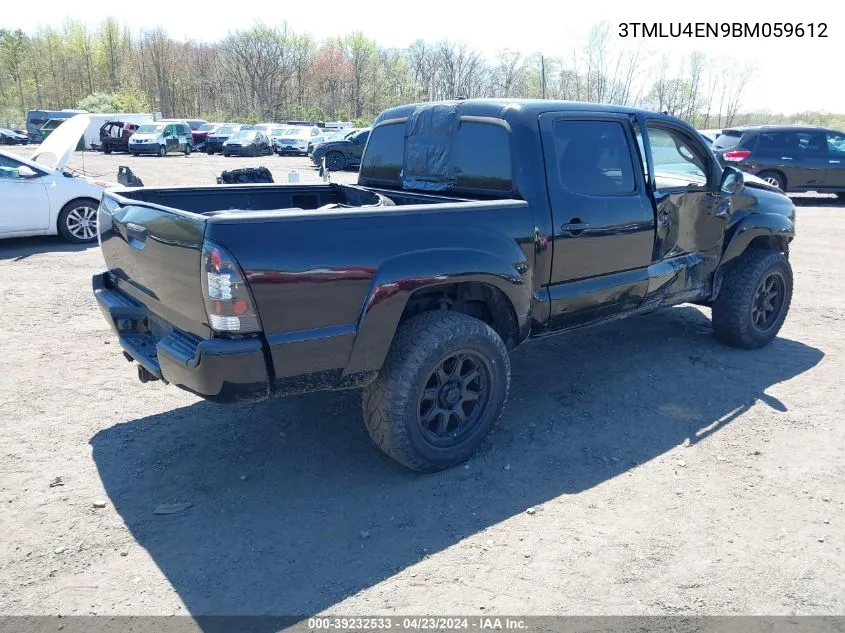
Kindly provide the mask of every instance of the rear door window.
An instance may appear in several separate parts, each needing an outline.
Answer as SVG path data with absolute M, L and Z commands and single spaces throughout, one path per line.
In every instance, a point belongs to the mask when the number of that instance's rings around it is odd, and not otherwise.
M 782 132 L 767 132 L 758 135 L 754 148 L 755 153 L 765 156 L 786 153 L 788 144 L 787 134 Z
M 793 135 L 798 139 L 791 144 L 796 146 L 799 153 L 806 156 L 817 156 L 827 154 L 827 142 L 824 134 L 820 132 L 798 132 Z
M 595 196 L 610 196 L 632 194 L 636 191 L 632 157 L 625 130 L 619 121 L 557 120 L 553 127 L 554 156 L 547 156 L 547 170 L 550 174 L 550 188 L 554 184 L 573 193 Z
M 845 156 L 845 135 L 838 133 L 827 133 L 826 137 L 828 152 L 829 154 L 834 155 L 838 158 Z

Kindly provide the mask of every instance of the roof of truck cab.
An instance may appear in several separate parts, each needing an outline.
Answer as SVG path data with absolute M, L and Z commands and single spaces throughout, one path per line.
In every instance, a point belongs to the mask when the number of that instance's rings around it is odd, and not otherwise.
M 602 112 L 635 115 L 643 115 L 677 121 L 680 120 L 654 111 L 618 105 L 556 100 L 491 98 L 480 98 L 476 99 L 460 99 L 432 102 L 423 102 L 399 106 L 385 110 L 375 120 L 374 125 L 384 120 L 406 118 L 419 107 L 438 105 L 449 107 L 455 107 L 461 116 L 472 116 L 504 119 L 508 121 L 527 120 L 535 120 L 537 116 L 545 112 L 576 111 Z

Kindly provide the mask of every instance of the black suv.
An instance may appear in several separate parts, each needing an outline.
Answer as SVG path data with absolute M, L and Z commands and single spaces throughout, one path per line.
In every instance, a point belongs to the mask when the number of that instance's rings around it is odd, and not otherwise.
M 787 192 L 801 192 L 810 191 L 836 193 L 840 199 L 845 199 L 845 133 L 816 126 L 784 126 L 765 125 L 724 129 L 714 142 L 712 148 L 723 164 L 733 165 L 744 171 L 755 175 Z

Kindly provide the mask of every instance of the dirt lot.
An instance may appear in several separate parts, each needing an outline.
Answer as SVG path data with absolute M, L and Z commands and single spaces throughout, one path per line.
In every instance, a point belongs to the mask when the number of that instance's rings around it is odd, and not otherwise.
M 723 347 L 712 337 L 708 311 L 689 306 L 527 345 L 514 353 L 512 398 L 496 431 L 468 466 L 424 477 L 404 471 L 373 448 L 363 428 L 358 392 L 319 394 L 238 407 L 211 405 L 175 388 L 139 383 L 91 298 L 90 276 L 104 267 L 97 247 L 76 248 L 45 238 L 0 241 L 0 284 L 4 304 L 0 334 L 0 614 L 309 614 L 326 611 L 338 614 L 840 614 L 845 612 L 845 391 L 841 386 L 845 369 L 845 207 L 824 196 L 799 198 L 798 239 L 793 250 L 796 286 L 792 312 L 774 345 L 752 353 Z M 109 175 L 126 163 L 149 185 L 211 183 L 223 166 L 266 164 L 280 181 L 287 170 L 305 165 L 304 159 L 140 158 L 91 156 L 84 158 L 88 171 Z M 191 504 L 174 514 L 155 514 L 159 504 Z M 303 181 L 317 175 L 305 166 Z

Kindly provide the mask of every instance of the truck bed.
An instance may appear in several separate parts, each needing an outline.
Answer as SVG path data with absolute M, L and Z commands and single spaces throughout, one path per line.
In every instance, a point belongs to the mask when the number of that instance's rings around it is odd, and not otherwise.
M 213 185 L 204 187 L 142 188 L 121 190 L 117 198 L 147 203 L 183 212 L 202 215 L 210 215 L 221 212 L 236 211 L 278 211 L 287 209 L 314 210 L 322 208 L 339 208 L 381 206 L 391 202 L 383 197 L 360 187 L 328 183 L 295 185 L 281 184 Z

